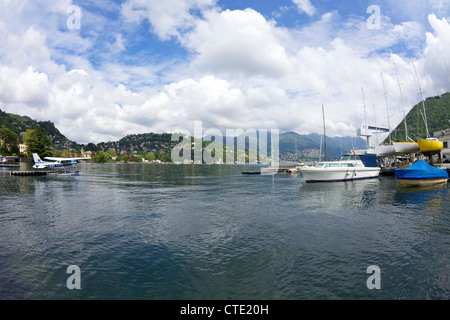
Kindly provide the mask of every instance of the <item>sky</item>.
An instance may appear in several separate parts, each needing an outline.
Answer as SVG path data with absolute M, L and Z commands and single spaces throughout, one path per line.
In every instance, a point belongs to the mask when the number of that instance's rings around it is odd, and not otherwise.
M 323 133 L 322 105 L 325 111 L 327 136 L 356 136 L 356 130 L 364 124 L 395 128 L 411 108 L 421 101 L 420 90 L 426 98 L 450 91 L 450 0 L 368 0 L 164 0 L 91 0 L 87 1 L 63 0 L 0 0 L 0 110 L 27 116 L 40 121 L 51 120 L 66 137 L 79 143 L 116 141 L 127 135 L 152 132 L 171 133 L 181 130 L 194 132 L 194 123 L 202 123 L 202 129 L 234 130 L 239 129 L 294 131 L 301 134 Z

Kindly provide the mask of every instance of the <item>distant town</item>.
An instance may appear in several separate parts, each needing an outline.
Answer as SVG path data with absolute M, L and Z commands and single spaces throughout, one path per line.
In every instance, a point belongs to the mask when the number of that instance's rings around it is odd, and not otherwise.
M 117 141 L 95 143 L 80 144 L 65 137 L 55 126 L 52 121 L 40 121 L 34 120 L 29 117 L 8 113 L 0 110 L 0 155 L 7 156 L 15 156 L 25 159 L 30 158 L 32 153 L 36 152 L 42 156 L 77 157 L 89 157 L 95 162 L 171 162 L 171 153 L 174 146 L 177 142 L 172 141 L 172 135 L 168 133 L 149 133 L 129 135 Z M 349 152 L 354 149 L 361 149 L 366 147 L 366 141 L 360 137 L 327 137 L 327 151 L 321 148 L 323 136 L 319 134 L 300 135 L 294 132 L 286 132 L 279 135 L 279 156 L 281 161 L 317 161 L 326 151 L 326 156 L 330 159 L 337 159 L 344 153 Z M 449 130 L 450 108 L 450 92 L 442 95 L 426 99 L 429 127 L 434 136 L 444 142 L 444 148 L 447 149 L 450 138 Z M 410 138 L 417 139 L 425 135 L 424 126 L 420 123 L 421 105 L 420 103 L 410 110 L 406 118 L 394 129 L 386 140 L 397 141 L 405 138 L 404 120 L 408 123 Z M 203 149 L 211 142 L 203 141 Z M 224 153 L 229 152 L 237 152 L 224 149 Z M 195 144 L 194 137 L 191 143 Z

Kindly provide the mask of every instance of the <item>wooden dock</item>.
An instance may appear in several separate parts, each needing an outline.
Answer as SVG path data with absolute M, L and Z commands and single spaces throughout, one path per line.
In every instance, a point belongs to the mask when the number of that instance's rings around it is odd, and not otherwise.
M 50 171 L 11 171 L 10 174 L 10 176 L 43 176 L 56 172 Z
M 9 172 L 10 176 L 44 176 L 48 175 L 63 176 L 79 176 L 81 172 L 77 171 L 41 171 L 35 170 L 37 171 L 13 171 Z

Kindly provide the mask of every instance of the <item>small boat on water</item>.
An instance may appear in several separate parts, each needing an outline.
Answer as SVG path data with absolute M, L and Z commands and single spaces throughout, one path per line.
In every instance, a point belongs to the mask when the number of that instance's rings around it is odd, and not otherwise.
M 15 164 L 13 162 L 15 157 L 11 157 L 1 156 L 0 154 L 0 167 L 18 167 L 21 165 Z
M 262 175 L 274 175 L 278 173 L 279 172 L 279 168 L 275 167 L 263 167 L 265 168 L 261 168 L 260 173 Z
M 304 164 L 300 162 L 301 163 L 280 163 L 279 162 L 277 166 L 272 165 L 267 167 L 262 167 L 260 170 L 260 174 L 263 175 L 274 175 L 278 173 L 289 173 L 294 174 L 298 173 L 298 167 L 304 166 Z
M 314 167 L 303 167 L 299 168 L 303 177 L 307 183 L 322 182 L 335 182 L 359 180 L 378 178 L 381 169 L 379 168 L 377 163 L 376 154 L 351 154 L 347 155 L 343 155 L 340 161 L 328 162 L 320 162 Z
M 449 178 L 449 174 L 446 170 L 437 168 L 432 166 L 425 161 L 420 160 L 409 167 L 395 170 L 395 175 L 401 185 L 406 186 L 427 186 L 447 183 Z

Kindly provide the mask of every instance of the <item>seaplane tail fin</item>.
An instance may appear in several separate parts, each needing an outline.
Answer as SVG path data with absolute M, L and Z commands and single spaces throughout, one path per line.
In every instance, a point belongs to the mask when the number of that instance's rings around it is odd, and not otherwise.
M 35 163 L 37 163 L 42 162 L 42 161 L 37 153 L 33 153 L 33 158 Z

